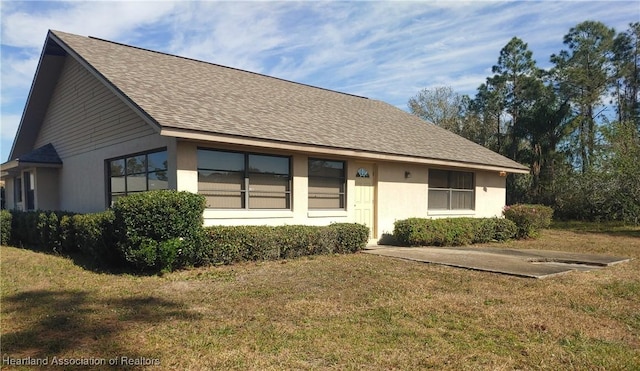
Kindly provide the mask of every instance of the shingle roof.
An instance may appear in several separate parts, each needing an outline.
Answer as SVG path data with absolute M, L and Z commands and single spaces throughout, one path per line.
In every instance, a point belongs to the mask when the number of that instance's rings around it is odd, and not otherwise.
M 32 163 L 45 164 L 63 164 L 55 149 L 53 145 L 50 143 L 25 154 L 20 156 L 16 159 L 20 162 Z
M 138 107 L 161 128 L 169 128 L 334 148 L 494 166 L 522 170 L 526 167 L 435 125 L 426 123 L 419 118 L 381 101 L 337 92 L 214 64 L 147 50 L 103 40 L 60 32 L 52 31 L 53 35 L 79 56 Z

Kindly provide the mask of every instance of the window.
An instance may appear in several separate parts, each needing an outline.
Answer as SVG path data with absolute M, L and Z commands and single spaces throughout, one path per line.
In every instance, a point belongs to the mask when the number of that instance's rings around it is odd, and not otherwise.
M 131 193 L 142 192 L 150 190 L 168 189 L 167 162 L 167 154 L 166 150 L 137 154 L 119 158 L 108 160 L 109 196 L 109 204 L 111 205 L 119 198 L 127 195 Z
M 208 208 L 234 209 L 291 209 L 291 180 L 290 157 L 203 149 L 198 149 L 198 193 L 206 197 Z
M 469 172 L 465 172 L 438 170 L 430 169 L 429 174 L 428 209 L 433 210 L 474 210 L 474 188 L 473 173 Z
M 345 191 L 346 187 L 345 168 L 345 162 L 316 159 L 309 159 L 308 166 L 308 205 L 309 209 L 345 209 Z
M 24 172 L 22 179 L 23 179 L 24 193 L 26 198 L 24 208 L 25 206 L 25 210 L 35 210 L 35 177 L 33 172 Z

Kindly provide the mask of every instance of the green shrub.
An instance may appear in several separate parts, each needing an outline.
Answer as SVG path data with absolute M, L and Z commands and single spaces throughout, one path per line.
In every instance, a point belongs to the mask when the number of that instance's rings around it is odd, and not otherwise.
M 517 227 L 517 238 L 535 238 L 539 236 L 540 230 L 548 228 L 551 224 L 553 213 L 553 209 L 547 206 L 542 205 L 520 204 L 505 207 L 503 213 L 506 219 L 513 221 Z
M 394 222 L 394 236 L 399 244 L 411 246 L 452 246 L 467 245 L 475 243 L 484 243 L 492 241 L 503 241 L 514 237 L 516 228 L 513 222 L 495 218 L 450 218 L 438 219 L 411 218 Z
M 422 219 L 424 218 L 411 218 L 394 222 L 394 234 L 399 242 L 404 245 L 415 246 L 429 245 L 436 246 L 448 246 L 463 245 L 472 243 L 474 238 L 475 224 L 470 218 Z
M 72 213 L 60 211 L 21 211 L 11 210 L 11 243 L 18 246 L 28 246 L 39 247 L 50 251 L 61 252 L 63 248 L 63 232 L 61 222 L 64 216 L 74 215 Z
M 205 238 L 204 245 L 206 251 L 204 261 L 205 264 L 231 264 L 235 262 L 239 262 L 245 260 L 247 255 L 247 249 L 245 241 L 250 233 L 246 230 L 261 228 L 265 235 L 272 228 L 268 227 L 238 227 L 217 226 L 205 228 Z
M 61 252 L 62 243 L 61 236 L 60 218 L 57 212 L 53 211 L 43 211 L 38 214 L 37 233 L 40 238 L 39 245 L 44 249 L 56 252 Z
M 516 238 L 518 229 L 516 224 L 512 221 L 508 219 L 502 218 L 494 218 L 490 219 L 484 219 L 486 220 L 490 220 L 493 225 L 493 233 L 492 240 L 499 241 L 506 241 L 511 239 Z
M 70 216 L 64 216 L 61 220 L 63 247 L 66 251 L 73 252 L 78 252 L 92 259 L 101 265 L 109 265 L 118 262 L 118 254 L 115 248 L 115 242 L 113 225 L 115 217 L 113 211 L 109 210 L 101 213 L 85 214 L 81 214 Z
M 259 226 L 216 226 L 206 228 L 207 238 L 206 246 L 209 253 L 207 261 L 214 264 L 229 264 L 242 261 L 275 260 L 281 258 L 289 258 L 311 254 L 314 247 L 314 241 L 318 240 L 319 231 L 321 227 L 297 226 L 283 226 L 279 227 Z
M 230 264 L 235 262 L 283 259 L 312 255 L 355 252 L 363 248 L 366 244 L 369 232 L 367 227 L 357 224 L 334 224 L 325 227 L 296 225 L 272 227 L 266 226 L 215 226 L 205 228 L 205 245 L 206 256 L 203 260 L 205 264 Z
M 195 256 L 181 257 L 183 244 L 187 248 L 189 255 L 197 254 L 199 247 L 195 246 L 199 241 L 203 221 L 202 216 L 205 206 L 205 200 L 203 196 L 188 192 L 181 192 L 169 190 L 163 190 L 133 194 L 119 199 L 113 206 L 114 218 L 114 231 L 116 239 L 116 245 L 126 262 L 141 270 L 169 270 L 189 263 Z
M 363 249 L 367 245 L 369 234 L 369 228 L 365 225 L 354 223 L 336 223 L 329 225 L 329 228 L 334 230 L 337 234 L 337 242 L 334 251 L 336 253 L 353 253 Z
M 0 210 L 0 244 L 6 245 L 10 242 L 11 238 L 11 233 L 12 215 L 9 211 L 5 210 Z
M 75 228 L 73 219 L 73 215 L 63 215 L 60 220 L 60 237 L 62 249 L 63 251 L 72 252 L 77 252 L 77 246 L 75 236 Z
M 333 250 L 333 245 L 336 240 L 337 235 L 333 234 L 324 227 L 296 225 L 273 227 L 274 241 L 277 245 L 276 248 L 279 253 L 277 258 L 296 258 L 294 257 L 331 253 Z
M 11 244 L 18 246 L 38 246 L 40 243 L 40 235 L 38 232 L 38 221 L 40 216 L 40 212 L 32 211 L 23 211 L 11 210 L 12 217 L 11 234 Z

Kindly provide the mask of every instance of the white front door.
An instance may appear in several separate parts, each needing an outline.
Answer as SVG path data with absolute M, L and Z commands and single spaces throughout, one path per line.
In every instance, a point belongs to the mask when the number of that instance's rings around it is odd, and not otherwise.
M 355 213 L 355 222 L 368 226 L 370 231 L 369 239 L 375 238 L 375 193 L 374 166 L 371 164 L 356 163 L 355 188 L 355 203 L 354 207 Z

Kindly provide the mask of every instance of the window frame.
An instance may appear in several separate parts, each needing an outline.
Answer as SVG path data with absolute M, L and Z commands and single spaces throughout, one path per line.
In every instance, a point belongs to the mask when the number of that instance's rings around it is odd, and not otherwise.
M 113 203 L 114 193 L 119 197 L 125 197 L 131 194 L 145 192 L 150 190 L 165 189 L 169 189 L 169 176 L 168 151 L 166 147 L 154 149 L 125 155 L 107 159 L 105 161 L 105 169 L 107 184 L 107 206 L 110 207 Z M 162 169 L 157 167 L 150 171 L 149 168 L 149 156 L 155 154 L 165 152 L 166 153 L 167 161 L 166 168 Z M 150 174 L 157 174 L 162 171 L 166 171 L 166 175 L 167 188 L 150 188 Z M 137 171 L 129 173 L 128 169 L 127 169 L 129 161 L 127 160 L 144 155 L 144 171 Z M 144 175 L 145 181 L 145 190 L 128 190 L 129 178 L 139 177 L 140 175 Z M 121 160 L 124 162 L 121 176 L 113 176 L 111 166 L 112 162 Z M 124 192 L 114 192 L 112 178 L 123 178 Z
M 240 191 L 241 197 L 241 207 L 212 207 L 207 204 L 206 209 L 223 210 L 270 210 L 274 211 L 283 210 L 292 210 L 293 204 L 293 165 L 292 156 L 249 151 L 242 151 L 221 149 L 206 147 L 197 147 L 197 153 L 201 151 L 206 151 L 238 154 L 243 156 L 243 169 L 240 171 L 233 170 L 215 169 L 211 167 L 203 167 L 198 160 L 196 165 L 198 176 L 198 183 L 200 183 L 200 171 L 211 171 L 209 172 L 221 171 L 241 174 L 242 179 Z M 279 158 L 288 160 L 287 173 L 279 173 L 255 171 L 250 168 L 250 156 L 257 156 Z M 285 177 L 286 181 L 286 188 L 285 192 L 260 190 L 252 190 L 250 187 L 256 183 L 251 183 L 252 175 L 254 180 L 262 175 L 271 176 L 274 178 Z M 285 208 L 261 208 L 251 207 L 252 193 L 254 197 L 260 197 L 254 194 L 262 194 L 285 195 Z M 206 192 L 233 192 L 231 191 L 222 189 L 218 190 L 213 189 Z M 213 197 L 200 190 L 199 185 L 197 193 L 208 197 Z
M 476 177 L 474 172 L 439 169 L 429 169 L 428 180 L 428 188 L 427 209 L 430 211 L 475 211 L 476 204 L 475 195 L 475 187 Z M 431 196 L 431 191 L 448 192 L 448 204 L 446 208 L 436 208 L 431 206 L 432 197 Z M 471 194 L 471 204 L 470 208 L 453 208 L 454 194 L 462 194 L 460 193 Z M 453 179 L 456 174 L 471 175 L 471 184 L 470 188 L 457 188 L 453 186 Z M 447 174 L 447 187 L 432 187 L 432 181 L 431 177 L 433 171 L 442 172 Z
M 307 187 L 308 191 L 307 201 L 308 209 L 312 211 L 331 210 L 346 210 L 347 198 L 347 161 L 342 160 L 309 157 L 307 161 L 308 169 L 307 177 L 308 181 Z M 336 208 L 318 208 L 310 206 L 310 201 L 312 197 L 312 194 L 317 195 L 335 195 L 335 193 L 310 192 L 309 190 L 312 186 L 312 179 L 337 179 L 341 181 L 342 188 L 342 192 L 338 192 L 339 202 L 341 206 Z M 337 162 L 342 164 L 342 176 L 340 177 L 315 176 L 311 175 L 311 161 Z

